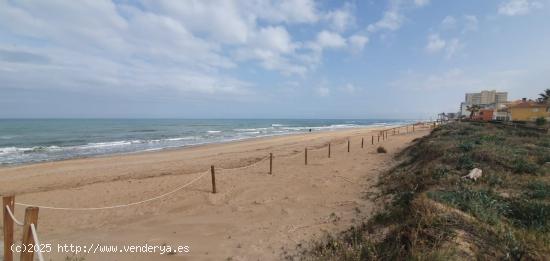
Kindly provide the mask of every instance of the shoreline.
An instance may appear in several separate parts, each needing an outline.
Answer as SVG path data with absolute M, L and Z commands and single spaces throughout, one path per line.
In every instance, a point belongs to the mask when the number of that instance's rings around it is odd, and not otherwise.
M 40 208 L 39 232 L 42 243 L 70 243 L 82 245 L 97 243 L 108 245 L 146 244 L 164 245 L 189 244 L 191 252 L 180 257 L 204 260 L 222 260 L 232 257 L 236 260 L 265 259 L 279 259 L 282 249 L 294 249 L 296 244 L 316 238 L 325 231 L 339 231 L 358 221 L 357 209 L 361 210 L 361 216 L 369 217 L 377 206 L 364 193 L 372 193 L 379 175 L 397 163 L 393 157 L 417 138 L 428 134 L 428 128 L 418 127 L 417 131 L 390 136 L 388 140 L 371 143 L 371 136 L 376 137 L 380 128 L 365 128 L 269 137 L 219 144 L 211 144 L 189 148 L 96 158 L 76 159 L 0 169 L 0 195 L 15 194 L 15 202 L 65 208 L 90 208 L 121 205 L 157 197 L 202 177 L 188 187 L 165 198 L 129 207 L 91 211 L 69 211 Z M 85 256 L 86 260 L 144 260 L 170 258 L 156 255 L 128 254 L 92 254 Z M 217 194 L 212 194 L 210 174 L 202 175 L 212 165 L 216 166 Z M 269 161 L 259 161 L 270 153 L 274 154 L 273 175 L 268 175 Z M 62 259 L 70 255 L 62 253 L 48 253 L 45 258 Z M 19 218 L 23 216 L 24 207 L 16 205 L 15 216 Z M 304 165 L 304 147 L 310 148 L 308 165 Z M 327 158 L 326 144 L 332 143 L 332 158 Z M 376 152 L 377 146 L 384 146 L 389 152 L 383 155 Z M 348 138 L 351 143 L 351 152 L 346 151 Z M 361 140 L 365 137 L 365 147 L 361 149 Z M 16 227 L 16 234 L 22 232 Z
M 168 147 L 152 149 L 141 150 L 129 152 L 119 152 L 94 155 L 84 156 L 77 156 L 65 158 L 32 162 L 16 163 L 0 164 L 0 170 L 7 168 L 19 167 L 50 163 L 55 162 L 60 162 L 74 160 L 115 157 L 117 156 L 136 155 L 147 153 L 155 153 L 169 151 L 173 151 L 189 149 L 205 146 L 229 144 L 250 141 L 290 136 L 297 136 L 318 133 L 327 133 L 361 129 L 364 130 L 381 130 L 385 128 L 390 128 L 403 127 L 410 124 L 388 124 L 386 125 L 377 125 L 367 126 L 369 125 L 329 130 L 320 130 L 313 132 L 306 132 L 290 133 L 276 134 L 254 137 L 249 137 L 238 139 L 233 139 L 221 141 L 215 141 L 179 146 Z

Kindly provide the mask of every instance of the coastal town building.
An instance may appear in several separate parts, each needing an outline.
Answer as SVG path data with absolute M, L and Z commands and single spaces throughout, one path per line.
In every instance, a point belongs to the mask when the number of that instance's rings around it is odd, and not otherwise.
M 508 107 L 509 120 L 514 121 L 534 121 L 538 118 L 545 118 L 550 120 L 550 105 L 547 103 L 541 103 L 530 100 L 525 99 L 510 103 Z
M 469 116 L 470 112 L 467 110 L 468 106 L 477 105 L 483 109 L 490 109 L 497 110 L 505 108 L 505 104 L 507 103 L 508 97 L 508 92 L 498 92 L 495 90 L 487 91 L 489 90 L 485 90 L 478 93 L 465 93 L 465 101 L 461 103 L 460 108 L 460 112 L 461 116 Z M 492 114 L 496 117 L 495 113 Z

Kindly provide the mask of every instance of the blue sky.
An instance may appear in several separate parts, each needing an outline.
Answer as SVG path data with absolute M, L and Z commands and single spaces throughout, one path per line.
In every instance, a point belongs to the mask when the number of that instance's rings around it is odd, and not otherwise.
M 544 89 L 550 88 L 550 0 L 467 0 L 319 1 L 305 0 L 283 1 L 254 0 L 248 1 L 188 1 L 148 0 L 30 1 L 0 0 L 0 118 L 300 118 L 430 118 L 441 112 L 457 111 L 465 93 L 487 89 L 508 91 L 511 99 L 534 98 Z

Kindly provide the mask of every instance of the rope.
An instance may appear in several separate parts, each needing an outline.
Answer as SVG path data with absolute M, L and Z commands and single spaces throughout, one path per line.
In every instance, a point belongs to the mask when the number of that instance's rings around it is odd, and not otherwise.
M 12 219 L 17 225 L 21 226 L 25 225 L 23 223 L 17 220 L 11 210 L 7 204 L 5 207 L 7 210 L 7 211 L 11 217 Z
M 44 261 L 44 259 L 43 254 L 41 250 L 41 246 L 37 233 L 36 229 L 35 224 L 31 223 L 30 226 L 32 233 L 34 241 L 35 250 L 37 254 L 39 261 Z M 39 247 L 36 248 L 36 245 L 37 246 Z
M 165 197 L 178 191 L 192 184 L 206 175 L 210 171 L 205 171 L 201 175 L 189 182 L 173 190 L 155 197 L 140 201 L 127 204 L 102 207 L 78 208 L 68 208 L 62 207 L 44 206 L 36 205 L 21 203 L 15 203 L 16 205 L 32 207 L 38 207 L 42 209 L 61 210 L 87 211 L 90 210 L 99 210 L 112 209 L 132 206 L 137 205 L 155 200 Z
M 268 159 L 269 159 L 269 156 L 267 156 L 259 160 L 252 164 L 239 167 L 233 168 L 227 168 L 217 167 L 218 170 L 226 171 L 233 170 L 237 170 L 251 167 L 259 164 Z

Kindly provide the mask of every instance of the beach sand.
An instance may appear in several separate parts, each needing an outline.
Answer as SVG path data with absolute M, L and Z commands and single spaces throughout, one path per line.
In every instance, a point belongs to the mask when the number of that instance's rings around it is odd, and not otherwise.
M 404 127 L 397 136 L 389 135 L 389 140 L 377 143 L 377 131 L 372 129 L 354 129 L 273 137 L 171 150 L 70 160 L 0 168 L 0 194 L 16 194 L 16 202 L 60 207 L 81 208 L 120 205 L 152 198 L 179 187 L 206 173 L 203 177 L 185 188 L 164 198 L 128 207 L 102 210 L 76 211 L 40 209 L 38 227 L 41 243 L 53 245 L 52 253 L 44 253 L 47 260 L 62 260 L 71 254 L 58 252 L 57 244 L 71 244 L 85 246 L 93 244 L 125 246 L 132 245 L 153 245 L 188 246 L 190 252 L 165 255 L 136 253 L 96 254 L 78 254 L 88 260 L 162 260 L 166 259 L 191 260 L 274 260 L 282 258 L 284 250 L 294 250 L 297 244 L 321 237 L 326 232 L 340 231 L 372 215 L 375 205 L 369 196 L 377 190 L 373 187 L 379 175 L 396 164 L 394 155 L 410 144 L 412 140 L 427 134 L 430 130 L 417 128 L 416 132 L 406 133 Z M 254 163 L 268 156 L 270 152 L 274 154 L 273 175 L 268 175 L 269 159 L 249 167 L 237 168 Z M 211 180 L 209 170 L 215 164 L 217 193 L 211 194 Z M 16 206 L 16 217 L 23 219 L 24 207 Z M 380 144 L 388 150 L 387 154 L 376 154 L 376 148 Z M 308 165 L 304 165 L 304 146 L 309 146 Z M 327 158 L 327 142 L 332 144 L 332 158 Z M 347 139 L 351 140 L 351 152 L 347 152 Z M 15 240 L 20 240 L 21 231 L 18 227 Z M 361 149 L 361 137 L 365 137 L 365 148 Z M 375 137 L 375 145 L 371 145 L 371 136 Z

